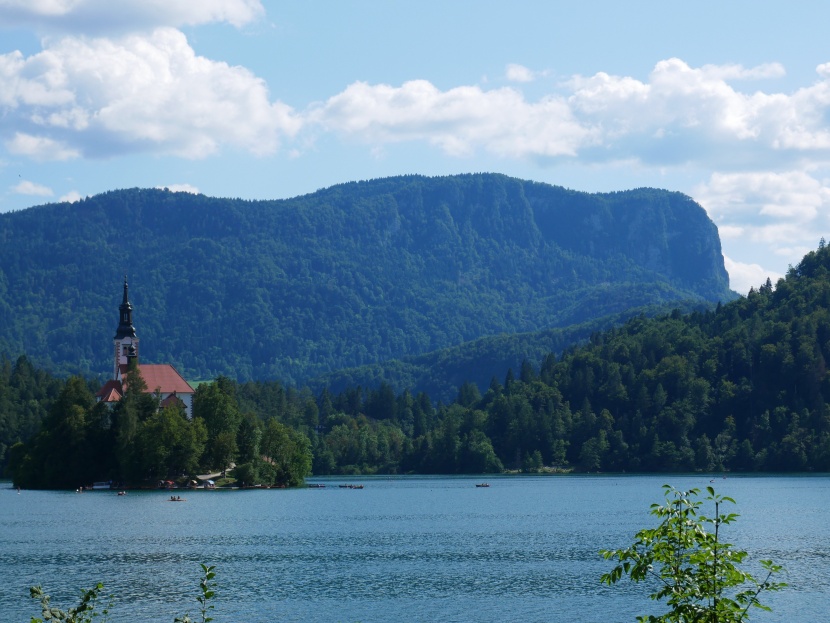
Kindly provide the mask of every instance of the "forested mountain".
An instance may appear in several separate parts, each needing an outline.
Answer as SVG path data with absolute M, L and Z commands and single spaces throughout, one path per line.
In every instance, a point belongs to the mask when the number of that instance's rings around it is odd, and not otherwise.
M 365 393 L 354 387 L 336 396 L 322 395 L 318 401 L 323 434 L 315 440 L 315 470 L 341 472 L 372 469 L 442 473 L 488 471 L 507 467 L 534 470 L 543 465 L 590 471 L 830 471 L 830 278 L 830 247 L 820 245 L 773 286 L 770 281 L 737 301 L 685 315 L 678 312 L 652 319 L 637 317 L 617 328 L 593 334 L 587 344 L 547 357 L 539 369 L 526 365 L 494 381 L 482 396 L 473 384 L 463 385 L 454 403 L 434 409 L 429 401 L 406 392 L 395 396 L 387 385 Z
M 103 404 L 92 406 L 92 394 L 78 378 L 57 382 L 35 369 L 24 360 L 3 364 L 0 388 L 17 406 L 20 396 L 30 397 L 26 408 L 36 414 L 48 413 L 43 430 L 26 444 L 16 445 L 8 452 L 16 479 L 31 486 L 70 486 L 81 477 L 112 474 L 138 481 L 236 460 L 244 464 L 245 481 L 293 482 L 312 460 L 314 473 L 478 473 L 513 468 L 534 471 L 544 466 L 583 471 L 830 471 L 830 249 L 822 243 L 775 285 L 769 282 L 734 302 L 685 315 L 678 311 L 655 318 L 635 317 L 619 327 L 592 334 L 587 343 L 546 357 L 539 368 L 526 363 L 492 380 L 483 395 L 474 383 L 463 383 L 454 402 L 439 405 L 425 393 L 396 392 L 385 382 L 374 388 L 350 387 L 341 392 L 298 390 L 275 381 L 237 383 L 225 378 L 199 387 L 192 422 L 179 413 L 124 403 L 110 413 Z M 128 433 L 137 441 L 114 455 L 111 448 Z M 258 439 L 263 445 L 272 461 L 261 462 Z M 0 434 L 11 430 L 0 410 Z M 18 408 L 14 422 L 29 421 Z M 15 439 L 0 438 L 0 450 Z M 275 473 L 278 457 L 287 459 Z
M 113 191 L 71 204 L 50 204 L 0 216 L 0 352 L 14 358 L 23 352 L 39 365 L 61 373 L 107 374 L 123 274 L 128 274 L 143 362 L 171 362 L 189 378 L 279 379 L 293 384 L 335 370 L 430 352 L 486 336 L 563 327 L 622 312 L 632 307 L 684 300 L 711 301 L 732 299 L 716 229 L 700 206 L 683 194 L 650 189 L 594 195 L 490 174 L 434 178 L 411 176 L 345 184 L 289 200 L 253 202 L 147 189 Z

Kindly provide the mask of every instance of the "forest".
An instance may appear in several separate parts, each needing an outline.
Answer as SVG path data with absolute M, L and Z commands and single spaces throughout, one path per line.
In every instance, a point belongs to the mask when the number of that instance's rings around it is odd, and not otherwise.
M 90 383 L 76 376 L 64 382 L 32 367 L 25 358 L 2 365 L 0 396 L 9 409 L 0 425 L 13 479 L 28 486 L 77 486 L 65 479 L 71 468 L 98 478 L 106 473 L 130 481 L 193 473 L 198 466 L 239 463 L 247 480 L 294 484 L 291 474 L 483 473 L 507 470 L 535 471 L 830 471 L 830 378 L 826 363 L 830 354 L 830 249 L 823 242 L 774 285 L 769 281 L 740 299 L 706 310 L 630 319 L 621 326 L 593 333 L 586 343 L 546 357 L 538 368 L 527 362 L 493 379 L 484 393 L 472 381 L 462 384 L 455 399 L 446 403 L 433 401 L 427 393 L 396 392 L 385 382 L 374 388 L 351 387 L 336 393 L 293 388 L 276 381 L 237 381 L 222 377 L 198 387 L 192 421 L 156 408 L 149 394 L 127 397 L 110 413 L 91 402 Z M 83 463 L 92 457 L 110 457 L 94 467 Z M 25 439 L 42 416 L 41 431 Z M 83 444 L 103 444 L 93 453 Z
M 71 203 L 51 204 L 0 215 L 0 353 L 13 359 L 25 353 L 36 366 L 64 377 L 78 373 L 90 378 L 109 368 L 109 349 L 102 346 L 115 328 L 123 280 L 127 274 L 144 361 L 172 363 L 188 380 L 210 380 L 222 375 L 239 381 L 273 379 L 298 387 L 336 371 L 425 355 L 486 337 L 560 329 L 623 313 L 631 308 L 732 300 L 717 231 L 701 206 L 684 194 L 654 189 L 592 194 L 490 174 L 430 178 L 408 176 L 345 184 L 280 201 L 243 201 L 153 189 L 116 190 Z

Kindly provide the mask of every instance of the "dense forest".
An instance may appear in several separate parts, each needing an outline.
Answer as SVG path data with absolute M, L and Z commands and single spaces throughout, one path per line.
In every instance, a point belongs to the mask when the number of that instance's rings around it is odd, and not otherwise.
M 117 190 L 72 203 L 52 204 L 0 215 L 0 352 L 13 360 L 24 353 L 38 366 L 62 375 L 98 376 L 109 369 L 109 340 L 116 323 L 123 276 L 128 275 L 144 361 L 172 363 L 189 379 L 202 380 L 224 375 L 237 380 L 274 379 L 297 386 L 334 371 L 430 353 L 484 337 L 562 328 L 622 313 L 632 307 L 731 300 L 717 230 L 702 208 L 686 195 L 651 188 L 595 195 L 491 174 L 431 178 L 409 176 L 340 185 L 305 196 L 279 201 L 244 201 L 149 189 Z
M 630 318 L 638 316 L 651 317 L 677 310 L 688 313 L 713 308 L 712 303 L 681 301 L 669 305 L 634 307 L 621 313 L 594 319 L 577 325 L 534 332 L 489 336 L 430 353 L 353 368 L 344 369 L 311 379 L 307 384 L 316 394 L 325 389 L 336 394 L 358 385 L 368 390 L 387 383 L 397 394 L 407 389 L 414 393 L 426 392 L 434 402 L 450 403 L 455 399 L 462 385 L 473 382 L 482 393 L 486 390 L 494 375 L 501 376 L 507 368 L 517 369 L 528 364 L 538 367 L 552 353 L 561 353 L 568 347 L 586 342 L 592 334 L 620 325 Z
M 311 460 L 313 474 L 400 473 L 480 473 L 516 469 L 536 471 L 548 468 L 588 471 L 825 471 L 830 470 L 830 375 L 826 366 L 830 352 L 830 249 L 822 242 L 817 251 L 809 253 L 776 284 L 766 283 L 743 298 L 708 310 L 629 319 L 623 326 L 592 334 L 587 343 L 547 357 L 539 368 L 527 363 L 493 380 L 483 395 L 475 383 L 464 383 L 452 403 L 435 403 L 426 393 L 396 392 L 386 383 L 372 389 L 351 387 L 341 392 L 299 390 L 274 382 L 238 382 L 223 378 L 199 387 L 190 428 L 203 448 L 197 462 L 219 465 L 237 459 L 247 479 L 274 479 L 273 463 L 281 451 L 296 461 Z M 19 360 L 15 366 L 5 365 L 3 393 L 26 391 L 31 396 L 33 413 L 48 409 L 43 431 L 11 450 L 14 479 L 36 485 L 58 483 L 41 477 L 44 467 L 59 452 L 63 467 L 88 456 L 88 452 L 72 454 L 70 439 L 95 439 L 95 431 L 108 430 L 110 448 L 117 448 L 120 404 L 107 421 L 102 408 L 91 405 L 89 389 L 79 377 L 63 384 L 55 399 L 55 380 Z M 181 462 L 143 463 L 131 476 L 138 479 L 188 471 L 195 467 Z M 285 450 L 257 450 L 270 427 L 280 427 Z M 150 406 L 135 421 L 147 426 L 161 415 Z M 164 427 L 147 437 L 162 443 Z
M 253 414 L 240 412 L 235 399 L 233 383 L 223 378 L 198 388 L 194 397 L 193 418 L 188 418 L 181 403 L 161 407 L 158 397 L 149 392 L 134 361 L 127 372 L 125 396 L 112 409 L 104 403 L 96 403 L 88 385 L 79 377 L 70 377 L 50 405 L 40 430 L 26 444 L 17 443 L 8 450 L 9 466 L 16 485 L 31 488 L 77 488 L 98 481 L 111 481 L 120 486 L 152 486 L 169 479 L 193 478 L 203 470 L 217 469 L 223 471 L 236 462 L 236 477 L 242 483 L 297 487 L 310 472 L 312 459 L 309 438 L 272 418 L 258 421 Z

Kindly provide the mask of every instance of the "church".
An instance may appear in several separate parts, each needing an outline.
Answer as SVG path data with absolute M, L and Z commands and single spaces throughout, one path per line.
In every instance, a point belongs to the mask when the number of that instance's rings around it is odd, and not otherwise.
M 130 359 L 135 359 L 138 364 L 139 371 L 147 387 L 147 392 L 160 396 L 161 408 L 177 401 L 184 407 L 187 417 L 192 418 L 192 406 L 194 390 L 174 367 L 168 364 L 139 364 L 139 341 L 132 319 L 132 306 L 129 301 L 127 281 L 125 277 L 123 289 L 123 300 L 119 308 L 120 318 L 114 341 L 113 377 L 96 393 L 96 401 L 106 403 L 111 406 L 122 399 L 125 389 L 125 376 Z

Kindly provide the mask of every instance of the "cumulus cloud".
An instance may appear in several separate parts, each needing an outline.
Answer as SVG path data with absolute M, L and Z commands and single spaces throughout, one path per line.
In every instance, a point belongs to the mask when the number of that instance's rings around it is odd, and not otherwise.
M 506 70 L 506 78 L 510 81 L 524 83 L 532 82 L 536 79 L 537 73 L 524 66 L 517 64 L 508 64 Z
M 766 171 L 742 173 L 713 173 L 708 182 L 697 186 L 695 196 L 706 209 L 714 220 L 728 222 L 732 217 L 753 214 L 775 220 L 800 223 L 809 222 L 816 218 L 821 208 L 830 206 L 830 189 L 805 171 L 772 172 Z
M 182 192 L 194 194 L 201 194 L 198 188 L 189 184 L 184 183 L 182 184 L 174 184 L 163 187 L 156 187 L 159 188 L 165 188 L 170 191 L 175 193 L 178 192 Z
M 423 140 L 439 147 L 448 154 L 463 156 L 481 148 L 498 155 L 511 157 L 534 156 L 574 156 L 580 146 L 591 143 L 591 131 L 581 126 L 573 116 L 566 102 L 561 97 L 549 97 L 533 104 L 528 103 L 518 91 L 508 88 L 485 91 L 476 86 L 462 87 L 441 91 L 424 79 L 404 83 L 401 87 L 356 82 L 309 113 L 308 121 L 330 130 L 371 144 L 412 140 Z
M 61 141 L 42 136 L 35 136 L 17 131 L 10 139 L 6 140 L 5 145 L 8 151 L 13 154 L 23 155 L 39 161 L 46 161 L 51 160 L 56 161 L 73 159 L 79 156 L 79 151 L 66 145 Z M 2 122 L 0 122 L 0 128 L 2 128 Z
M 12 191 L 18 194 L 34 196 L 48 197 L 54 195 L 53 191 L 49 187 L 26 180 L 21 180 L 19 183 L 12 187 Z
M 781 172 L 713 173 L 707 182 L 699 185 L 693 194 L 704 207 L 718 226 L 721 237 L 734 250 L 741 248 L 748 252 L 753 249 L 765 248 L 770 262 L 780 263 L 781 258 L 792 264 L 797 263 L 806 252 L 815 248 L 819 238 L 830 229 L 830 189 L 825 182 L 804 171 Z M 757 285 L 761 268 L 754 264 L 742 264 L 733 260 L 734 270 L 727 267 L 728 272 L 742 284 Z M 748 288 L 734 288 L 743 293 Z
M 783 66 L 773 63 L 748 68 L 738 65 L 692 67 L 677 57 L 658 62 L 646 81 L 601 72 L 589 77 L 575 76 L 558 86 L 558 90 L 536 101 L 528 101 L 520 91 L 510 88 L 486 90 L 476 86 L 461 86 L 442 91 L 423 79 L 396 85 L 355 83 L 307 113 L 308 122 L 372 144 L 373 148 L 385 142 L 426 141 L 453 155 L 467 155 L 480 149 L 505 157 L 549 158 L 572 157 L 584 162 L 634 161 L 650 166 L 695 165 L 730 170 L 745 170 L 769 165 L 772 160 L 777 167 L 796 164 L 807 155 L 830 162 L 830 68 L 818 66 L 819 81 L 792 94 L 741 90 L 735 83 L 750 80 L 767 80 L 785 75 Z M 533 79 L 534 72 L 520 65 L 509 65 L 507 77 L 520 83 Z
M 9 151 L 41 159 L 107 156 L 142 151 L 198 158 L 215 153 L 223 144 L 258 154 L 272 153 L 278 148 L 281 136 L 295 134 L 301 122 L 288 105 L 270 102 L 266 83 L 245 69 L 197 56 L 181 31 L 161 27 L 147 36 L 131 35 L 119 39 L 67 37 L 53 41 L 41 52 L 27 58 L 18 52 L 0 56 L 0 129 Z
M 8 26 L 26 26 L 42 31 L 97 35 L 149 30 L 163 26 L 191 26 L 209 23 L 224 22 L 240 27 L 253 21 L 265 14 L 260 0 L 67 0 L 0 0 L 0 24 Z
M 63 202 L 74 203 L 80 201 L 82 197 L 79 192 L 73 190 L 63 195 L 59 198 L 59 202 Z
M 735 291 L 743 295 L 747 294 L 751 288 L 757 289 L 766 282 L 767 277 L 775 284 L 783 275 L 765 269 L 757 263 L 742 263 L 725 256 L 724 261 L 725 266 L 730 278 L 730 288 Z

